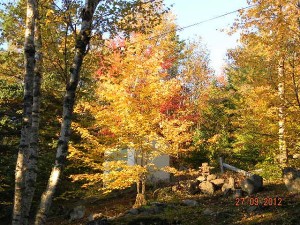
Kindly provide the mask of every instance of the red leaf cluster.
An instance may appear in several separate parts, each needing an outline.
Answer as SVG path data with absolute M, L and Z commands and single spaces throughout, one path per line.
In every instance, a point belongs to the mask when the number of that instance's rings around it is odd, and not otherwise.
M 105 60 L 103 56 L 100 56 L 99 64 L 99 68 L 96 72 L 95 77 L 98 79 L 103 76 L 105 75 L 109 77 L 116 77 L 120 75 L 121 69 L 121 62 L 122 60 L 121 55 L 119 51 L 114 51 L 113 54 L 113 62 L 111 62 L 107 60 Z
M 110 40 L 108 45 L 112 50 L 116 50 L 116 49 L 125 47 L 126 43 L 125 45 L 125 40 L 122 38 L 119 37 L 111 40 Z
M 160 113 L 164 114 L 165 115 L 171 115 L 178 111 L 179 109 L 183 109 L 184 107 L 184 96 L 180 95 L 181 94 L 177 94 L 175 95 L 174 95 L 166 101 L 160 106 Z
M 150 57 L 153 51 L 153 50 L 152 46 L 149 46 L 144 52 L 144 56 L 146 57 Z
M 184 121 L 190 121 L 195 123 L 199 121 L 200 117 L 199 113 L 195 112 L 196 113 L 191 113 L 180 117 L 179 120 Z
M 108 137 L 115 137 L 115 134 L 112 132 L 111 132 L 109 128 L 103 128 L 100 132 L 101 135 Z
M 173 66 L 175 59 L 176 58 L 168 58 L 164 60 L 161 64 L 162 69 L 166 69 L 165 70 L 169 69 Z

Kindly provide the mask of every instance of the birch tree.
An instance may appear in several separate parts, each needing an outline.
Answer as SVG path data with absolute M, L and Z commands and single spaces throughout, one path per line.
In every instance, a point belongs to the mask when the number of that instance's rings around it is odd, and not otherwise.
M 298 32 L 299 34 L 299 27 L 298 20 L 299 16 L 298 1 L 295 0 L 291 1 L 284 0 L 268 1 L 252 0 L 247 2 L 253 7 L 245 11 L 241 11 L 241 22 L 236 24 L 235 28 L 241 28 L 242 32 L 241 41 L 246 45 L 251 42 L 255 42 L 260 44 L 264 47 L 265 57 L 272 64 L 275 59 L 277 66 L 277 71 L 273 70 L 273 78 L 277 83 L 278 102 L 277 106 L 278 112 L 278 149 L 279 161 L 283 168 L 286 164 L 288 159 L 288 151 L 286 141 L 286 116 L 287 102 L 292 100 L 287 99 L 286 91 L 287 87 L 287 82 L 286 75 L 290 69 L 285 65 L 291 55 L 290 50 L 291 43 L 299 41 Z
M 26 25 L 25 32 L 24 53 L 25 54 L 24 61 L 25 68 L 24 89 L 24 95 L 23 118 L 23 124 L 21 133 L 21 137 L 16 167 L 15 182 L 15 188 L 14 203 L 12 225 L 27 224 L 28 217 L 27 213 L 28 211 L 27 207 L 29 203 L 29 209 L 30 207 L 30 202 L 26 202 L 26 196 L 28 193 L 27 185 L 30 178 L 25 176 L 28 174 L 28 165 L 34 150 L 30 148 L 32 137 L 32 117 L 33 95 L 34 78 L 35 60 L 34 30 L 37 8 L 37 2 L 34 0 L 28 0 L 27 2 Z
M 29 223 L 25 220 L 28 220 L 31 207 L 36 187 L 37 169 L 37 164 L 39 145 L 39 129 L 40 119 L 41 85 L 42 73 L 43 55 L 41 50 L 42 46 L 42 41 L 39 17 L 39 13 L 37 11 L 37 17 L 35 23 L 35 64 L 33 86 L 33 93 L 32 116 L 32 127 L 30 139 L 30 142 L 28 166 L 27 172 L 25 178 L 26 187 L 24 199 L 24 204 L 23 208 L 24 212 L 24 224 Z
M 122 29 L 126 35 L 130 31 L 139 30 L 146 31 L 159 22 L 160 15 L 163 14 L 164 10 L 157 10 L 161 5 L 161 1 L 133 1 L 128 3 L 127 1 L 116 1 L 86 0 L 80 15 L 81 22 L 80 26 L 80 30 L 77 35 L 76 30 L 69 20 L 70 26 L 73 31 L 76 38 L 75 43 L 75 49 L 73 63 L 70 68 L 70 78 L 67 85 L 63 103 L 63 113 L 60 134 L 57 149 L 55 164 L 53 168 L 45 191 L 42 196 L 41 201 L 35 220 L 35 225 L 45 224 L 49 211 L 54 193 L 57 187 L 62 170 L 65 164 L 68 153 L 68 144 L 70 139 L 72 118 L 75 101 L 75 96 L 84 59 L 90 48 L 90 42 L 93 32 L 98 32 L 96 36 L 100 37 L 100 43 L 102 38 L 103 32 L 108 31 L 113 35 Z M 97 6 L 101 1 L 104 7 L 109 13 L 106 20 L 103 19 L 101 12 L 96 13 Z M 141 20 L 141 24 L 136 24 L 132 26 L 128 26 L 128 21 L 132 22 L 136 20 L 135 15 Z M 115 12 L 115 17 L 110 14 Z M 116 7 L 118 3 L 122 7 Z
M 81 18 L 82 20 L 81 24 L 81 28 L 76 40 L 75 49 L 75 55 L 73 60 L 73 64 L 70 70 L 70 79 L 68 85 L 67 85 L 63 103 L 63 115 L 59 140 L 57 150 L 55 164 L 52 170 L 48 183 L 47 187 L 45 191 L 42 196 L 40 205 L 36 216 L 35 225 L 40 225 L 45 224 L 46 220 L 51 204 L 54 193 L 57 186 L 62 169 L 66 161 L 66 157 L 68 152 L 68 144 L 70 137 L 70 133 L 71 121 L 75 99 L 75 95 L 77 87 L 80 77 L 80 71 L 83 61 L 88 49 L 87 48 L 89 44 L 91 36 L 92 28 L 93 16 L 97 6 L 100 0 L 86 0 L 85 6 L 82 10 Z
M 58 182 L 58 176 L 54 179 L 55 175 L 59 175 L 65 162 L 68 150 L 68 143 L 70 136 L 70 127 L 75 99 L 75 94 L 83 65 L 83 60 L 91 47 L 90 38 L 94 37 L 94 45 L 103 44 L 102 37 L 103 33 L 108 33 L 112 36 L 122 33 L 126 36 L 132 31 L 150 32 L 149 28 L 159 23 L 160 16 L 165 11 L 162 7 L 161 0 L 153 1 L 145 1 L 135 0 L 131 1 L 87 0 L 82 10 L 78 10 L 79 4 L 75 1 L 63 1 L 62 6 L 51 1 L 39 1 L 41 15 L 37 16 L 37 1 L 28 1 L 24 50 L 25 62 L 24 115 L 21 141 L 16 170 L 15 200 L 13 218 L 13 224 L 27 224 L 31 205 L 35 189 L 38 142 L 39 120 L 40 90 L 42 62 L 42 52 L 47 53 L 44 62 L 47 69 L 48 82 L 50 77 L 54 74 L 56 81 L 49 87 L 57 90 L 57 83 L 67 82 L 66 93 L 64 99 L 61 133 L 58 143 L 56 160 L 48 187 L 42 198 L 41 204 L 36 223 L 44 223 L 51 204 L 51 200 Z M 25 17 L 19 8 L 7 3 L 6 10 L 11 10 L 8 15 L 1 11 L 1 19 L 5 18 L 5 36 L 8 41 L 13 41 L 13 46 L 17 46 L 15 54 L 19 53 L 21 39 L 19 34 L 23 32 L 23 28 L 12 30 L 18 26 L 10 21 L 18 21 L 20 25 L 24 23 Z M 136 15 L 142 23 L 131 25 L 130 21 L 134 21 Z M 24 1 L 20 0 L 17 4 L 24 5 Z M 101 6 L 96 10 L 100 2 Z M 40 36 L 43 31 L 44 37 Z M 57 31 L 53 35 L 53 30 Z M 43 37 L 43 46 L 41 45 Z
M 286 119 L 285 110 L 286 105 L 285 102 L 286 101 L 285 96 L 285 74 L 284 63 L 284 59 L 282 56 L 279 60 L 278 65 L 278 94 L 280 101 L 278 108 L 278 119 L 279 117 L 278 124 L 279 128 L 278 133 L 278 141 L 280 156 L 279 160 L 282 165 L 286 166 L 287 161 L 288 157 L 288 153 L 286 144 L 285 133 L 285 123 Z

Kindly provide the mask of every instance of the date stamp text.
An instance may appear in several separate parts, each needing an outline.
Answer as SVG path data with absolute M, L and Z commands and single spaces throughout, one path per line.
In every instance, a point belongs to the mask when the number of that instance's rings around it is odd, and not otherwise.
M 282 206 L 283 204 L 283 198 L 279 197 L 247 197 L 245 198 L 241 197 L 237 197 L 239 198 L 235 198 L 235 206 L 249 205 L 252 206 Z

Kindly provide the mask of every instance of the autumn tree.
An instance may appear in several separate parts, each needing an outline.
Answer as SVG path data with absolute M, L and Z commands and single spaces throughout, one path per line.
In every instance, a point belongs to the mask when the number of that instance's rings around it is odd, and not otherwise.
M 275 60 L 272 64 L 265 57 L 265 52 L 261 45 L 254 43 L 250 45 L 230 51 L 229 55 L 231 60 L 227 70 L 227 74 L 232 95 L 231 100 L 235 107 L 229 111 L 232 115 L 232 119 L 233 131 L 232 135 L 234 139 L 232 146 L 233 151 L 238 165 L 247 162 L 247 165 L 240 165 L 241 168 L 250 169 L 263 167 L 265 172 L 264 177 L 270 177 L 272 169 L 278 171 L 278 168 L 271 159 L 275 156 L 275 151 L 278 147 L 277 142 L 278 138 L 277 134 L 278 130 L 277 123 L 277 90 L 275 82 L 273 79 L 273 73 L 276 66 Z
M 289 111 L 297 105 L 297 82 L 291 83 L 288 78 L 292 73 L 295 79 L 295 67 L 289 63 L 297 51 L 296 47 L 299 40 L 297 33 L 299 32 L 298 16 L 299 17 L 298 1 L 289 1 L 279 0 L 277 1 L 249 1 L 250 4 L 254 6 L 249 9 L 241 12 L 241 22 L 237 24 L 237 27 L 242 29 L 242 36 L 241 40 L 244 44 L 249 45 L 252 43 L 256 43 L 263 47 L 264 55 L 269 67 L 273 66 L 272 75 L 272 79 L 276 82 L 277 86 L 278 100 L 277 104 L 278 112 L 278 150 L 281 157 L 280 162 L 283 166 L 286 165 L 290 148 L 287 143 L 289 125 L 287 124 Z M 274 65 L 277 65 L 277 69 L 274 71 Z M 293 94 L 289 91 L 293 90 Z
M 51 204 L 51 200 L 55 190 L 61 170 L 64 165 L 68 151 L 68 144 L 70 135 L 71 119 L 73 111 L 76 90 L 79 80 L 80 69 L 83 62 L 83 59 L 89 49 L 89 44 L 93 29 L 93 16 L 97 8 L 100 1 L 87 1 L 81 15 L 82 22 L 79 34 L 76 36 L 74 61 L 70 69 L 71 76 L 68 84 L 67 85 L 64 101 L 63 114 L 60 138 L 56 157 L 55 165 L 50 176 L 47 189 L 43 194 L 40 207 L 37 215 L 35 224 L 44 224 L 48 212 Z M 112 1 L 113 10 L 117 18 L 107 20 L 107 23 L 116 22 L 116 27 L 112 26 L 111 33 L 113 34 L 115 30 L 113 30 L 123 26 L 126 30 L 128 22 L 126 21 L 134 19 L 131 13 L 144 13 L 148 16 L 147 21 L 149 21 L 155 24 L 163 10 L 156 7 L 158 6 L 162 7 L 160 2 L 138 2 L 140 1 L 129 4 L 124 2 L 118 2 L 123 7 L 119 8 L 116 7 L 117 3 L 113 2 Z M 129 10 L 131 6 L 136 6 L 137 11 L 134 10 L 123 17 L 125 18 L 119 23 L 120 17 L 117 13 L 117 9 L 126 14 L 125 9 Z M 144 17 L 141 17 L 141 21 L 145 22 Z M 134 30 L 133 28 L 140 29 L 140 26 L 131 28 Z M 98 17 L 96 13 L 94 17 Z M 143 28 L 147 30 L 147 26 Z M 101 30 L 99 35 L 102 35 Z
M 59 74 L 63 75 L 61 80 L 67 85 L 67 90 L 64 102 L 64 114 L 62 120 L 61 139 L 58 145 L 58 150 L 55 171 L 60 171 L 64 163 L 64 159 L 67 153 L 67 147 L 76 88 L 79 81 L 79 72 L 82 66 L 84 57 L 89 49 L 90 38 L 96 33 L 100 44 L 103 32 L 108 32 L 113 35 L 121 30 L 129 31 L 130 29 L 135 30 L 140 30 L 145 29 L 153 24 L 158 23 L 160 15 L 163 11 L 162 7 L 156 11 L 157 7 L 161 7 L 160 1 L 150 2 L 139 1 L 131 2 L 122 1 L 116 2 L 108 2 L 107 7 L 99 7 L 99 10 L 93 15 L 99 3 L 106 4 L 106 1 L 87 1 L 83 11 L 77 9 L 81 5 L 76 1 L 64 2 L 60 5 L 49 1 L 40 1 L 40 9 L 35 34 L 36 40 L 35 42 L 36 48 L 42 48 L 43 53 L 50 51 L 44 59 L 48 69 L 53 68 L 49 75 L 44 77 L 51 79 L 51 75 Z M 26 5 L 24 1 L 20 1 L 20 8 L 8 3 L 5 8 L 1 13 L 1 20 L 4 30 L 4 37 L 9 41 L 9 45 L 16 47 L 15 54 L 20 54 L 22 40 L 21 35 L 14 35 L 13 31 L 22 33 L 22 29 L 9 29 L 23 24 L 25 16 L 21 11 L 22 7 Z M 28 161 L 27 165 L 32 165 L 27 169 L 18 163 L 20 170 L 26 172 L 26 176 L 16 176 L 23 180 L 36 175 L 35 164 L 36 154 L 32 154 Z M 45 222 L 47 211 L 43 205 L 43 201 L 48 206 L 53 193 L 55 189 L 51 187 L 47 194 L 47 198 L 43 198 L 41 209 L 44 212 L 38 214 L 37 224 Z M 146 25 L 142 27 L 140 26 L 130 27 L 128 21 L 131 21 L 134 13 L 141 13 L 148 16 L 144 21 Z M 34 116 L 36 109 L 32 115 L 29 111 L 32 107 L 38 107 L 39 104 L 26 104 L 28 109 L 28 116 Z M 26 194 L 27 207 L 23 207 L 24 210 L 30 209 L 31 197 L 27 198 Z M 42 27 L 44 36 L 38 35 L 39 24 Z M 34 119 L 34 130 L 38 131 L 38 120 Z M 28 94 L 33 93 L 32 85 L 28 85 L 29 90 Z M 28 101 L 34 101 L 35 96 L 29 95 Z M 29 132 L 32 137 L 37 140 L 37 135 L 33 135 L 34 132 Z M 33 143 L 29 148 L 34 150 L 37 145 Z M 39 44 L 42 37 L 44 39 L 43 46 Z M 27 219 L 17 219 L 27 224 Z M 36 69 L 36 74 L 39 74 L 39 67 L 37 64 Z M 35 181 L 33 179 L 29 182 L 34 186 Z M 58 35 L 53 37 L 53 30 L 59 31 L 54 33 Z M 57 58 L 47 57 L 51 55 L 58 56 Z M 34 28 L 34 16 L 31 23 Z M 72 46 L 75 46 L 75 50 L 70 50 Z M 103 15 L 109 16 L 103 20 Z M 37 54 L 36 59 L 41 58 Z M 5 10 L 10 11 L 7 15 Z M 34 35 L 33 30 L 30 38 Z M 56 187 L 57 178 L 54 182 Z M 33 6 L 37 6 L 34 1 Z M 110 10 L 109 14 L 105 12 Z M 57 88 L 57 86 L 53 85 L 51 86 Z M 33 12 L 37 13 L 38 9 Z M 74 58 L 73 63 L 71 58 Z M 38 93 L 38 91 L 33 92 Z
M 162 24 L 156 27 L 150 36 L 135 32 L 130 34 L 130 39 L 117 38 L 107 41 L 107 54 L 100 57 L 99 68 L 96 72 L 95 78 L 98 83 L 97 95 L 100 102 L 92 107 L 85 103 L 79 104 L 78 107 L 90 112 L 96 119 L 99 134 L 106 140 L 99 143 L 102 147 L 98 148 L 98 154 L 105 154 L 106 160 L 102 166 L 94 164 L 90 165 L 99 171 L 93 174 L 79 174 L 71 176 L 75 180 L 86 180 L 85 186 L 99 184 L 99 180 L 103 180 L 104 190 L 121 189 L 131 186 L 135 182 L 137 189 L 136 207 L 145 203 L 145 191 L 147 176 L 153 168 L 153 160 L 157 157 L 164 154 L 177 156 L 182 151 L 186 149 L 191 137 L 189 129 L 193 122 L 188 118 L 189 112 L 184 101 L 184 90 L 178 78 L 169 74 L 170 69 L 178 60 L 179 53 L 181 48 L 176 36 L 175 27 L 170 17 L 166 17 Z M 128 152 L 134 155 L 135 165 L 127 165 Z M 97 154 L 89 155 L 90 160 Z
M 201 163 L 208 160 L 209 158 L 213 159 L 212 155 L 214 155 L 212 148 L 210 150 L 208 145 L 202 144 L 214 134 L 207 134 L 211 131 L 217 133 L 221 132 L 221 129 L 217 128 L 217 126 L 213 126 L 213 122 L 215 124 L 221 123 L 221 113 L 213 118 L 208 118 L 209 110 L 211 113 L 214 106 L 218 107 L 217 104 L 211 107 L 214 98 L 221 98 L 221 91 L 217 94 L 212 91 L 214 86 L 213 81 L 215 80 L 214 75 L 214 71 L 210 68 L 209 52 L 203 43 L 200 37 L 194 40 L 187 41 L 182 54 L 183 56 L 179 63 L 178 76 L 184 88 L 183 94 L 185 103 L 188 107 L 189 113 L 185 115 L 194 123 L 190 130 L 193 137 L 192 143 L 192 150 L 188 151 L 187 154 L 182 154 L 180 160 L 176 160 L 178 163 L 177 167 L 187 167 L 198 168 Z M 201 135 L 202 132 L 209 135 Z

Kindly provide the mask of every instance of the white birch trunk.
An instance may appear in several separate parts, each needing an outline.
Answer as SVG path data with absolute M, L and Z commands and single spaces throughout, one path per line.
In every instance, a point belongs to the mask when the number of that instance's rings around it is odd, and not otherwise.
M 71 125 L 71 121 L 75 99 L 75 95 L 79 79 L 80 79 L 80 71 L 84 57 L 86 53 L 89 43 L 91 34 L 92 20 L 95 10 L 100 0 L 86 0 L 86 3 L 81 15 L 82 20 L 80 33 L 77 36 L 75 44 L 75 54 L 72 66 L 70 70 L 70 77 L 69 84 L 67 85 L 63 103 L 63 114 L 61 127 L 60 136 L 58 143 L 55 164 L 52 170 L 48 183 L 47 187 L 45 191 L 42 196 L 41 201 L 35 220 L 35 225 L 41 225 L 46 223 L 47 216 L 49 212 L 51 205 L 53 196 L 55 192 L 59 179 L 59 177 L 65 164 L 68 151 L 68 144 L 70 136 Z
M 34 34 L 34 29 L 36 14 L 36 0 L 28 0 L 27 5 L 26 24 L 25 31 L 24 54 L 25 75 L 24 82 L 24 90 L 23 123 L 21 133 L 21 137 L 17 161 L 16 165 L 15 178 L 15 185 L 14 202 L 12 220 L 12 225 L 20 225 L 26 223 L 27 219 L 28 219 L 24 213 L 23 209 L 25 204 L 26 204 L 24 196 L 26 187 L 25 178 L 29 156 L 30 141 L 32 128 L 32 114 L 33 92 L 33 81 L 34 77 L 35 57 Z
M 26 172 L 25 181 L 26 187 L 24 197 L 24 204 L 23 208 L 24 220 L 23 225 L 29 224 L 28 223 L 29 214 L 36 186 L 37 169 L 38 147 L 39 129 L 40 107 L 41 84 L 42 68 L 42 54 L 41 50 L 42 44 L 41 33 L 39 21 L 38 16 L 38 11 L 37 14 L 37 18 L 35 24 L 35 74 L 33 82 L 33 93 L 32 116 L 32 127 L 30 144 L 29 151 L 29 157 L 27 173 Z
M 285 138 L 285 83 L 284 64 L 284 60 L 282 57 L 279 59 L 278 72 L 278 92 L 280 103 L 279 101 L 278 114 L 279 119 L 278 122 L 279 127 L 278 134 L 279 152 L 280 156 L 279 161 L 282 166 L 286 166 L 287 160 L 288 159 L 287 155 L 288 155 Z

